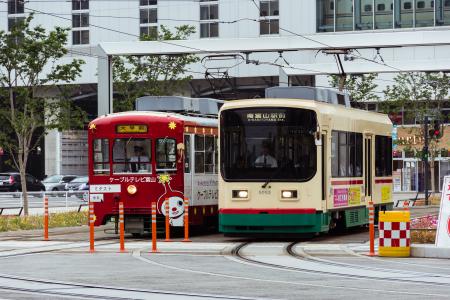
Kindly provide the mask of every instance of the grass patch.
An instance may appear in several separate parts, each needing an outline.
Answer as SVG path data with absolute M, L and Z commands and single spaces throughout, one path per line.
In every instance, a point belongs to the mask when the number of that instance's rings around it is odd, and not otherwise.
M 0 218 L 0 232 L 23 230 L 42 229 L 44 216 L 4 216 Z M 49 228 L 64 227 L 68 227 L 79 226 L 88 224 L 88 212 L 65 212 L 63 213 L 51 213 L 49 217 Z

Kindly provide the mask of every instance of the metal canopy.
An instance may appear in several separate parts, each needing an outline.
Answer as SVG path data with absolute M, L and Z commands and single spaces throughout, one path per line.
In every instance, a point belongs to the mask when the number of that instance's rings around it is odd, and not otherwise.
M 161 55 L 169 55 L 190 53 L 194 54 L 221 53 L 270 52 L 304 50 L 316 50 L 334 48 L 348 48 L 352 49 L 375 48 L 409 47 L 418 46 L 450 45 L 450 33 L 439 30 L 422 30 L 420 31 L 381 32 L 359 33 L 351 32 L 347 33 L 331 34 L 320 34 L 300 36 L 276 37 L 243 38 L 231 39 L 210 39 L 188 40 L 166 41 L 141 41 L 119 42 L 105 42 L 99 44 L 100 55 L 146 55 L 150 54 Z
M 408 47 L 423 46 L 439 46 L 450 45 L 450 34 L 444 30 L 434 28 L 429 30 L 425 29 L 408 31 L 382 32 L 353 32 L 325 34 L 318 34 L 301 36 L 245 38 L 227 39 L 211 39 L 164 41 L 104 42 L 97 47 L 98 61 L 98 115 L 113 112 L 113 102 L 112 56 L 121 55 L 166 55 L 189 54 L 237 53 L 273 52 L 307 50 L 318 50 L 338 48 L 352 49 Z M 298 66 L 301 68 L 314 70 L 304 71 L 285 68 L 284 71 L 293 75 L 306 74 L 310 75 L 317 74 L 333 74 L 338 73 L 333 65 L 321 64 Z M 393 68 L 388 68 L 372 63 L 360 64 L 353 72 L 350 64 L 345 66 L 347 73 L 378 72 L 395 72 Z M 429 70 L 432 64 L 432 70 L 439 70 L 448 69 L 448 62 L 441 64 L 437 62 L 429 61 L 420 65 L 415 61 L 413 65 L 415 70 Z M 391 65 L 401 65 L 399 69 L 404 70 L 409 66 L 404 62 L 392 62 Z M 280 70 L 280 75 L 287 75 Z

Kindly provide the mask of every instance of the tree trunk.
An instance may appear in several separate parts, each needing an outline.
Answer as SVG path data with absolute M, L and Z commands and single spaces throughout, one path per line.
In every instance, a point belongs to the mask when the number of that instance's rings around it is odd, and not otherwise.
M 430 190 L 432 193 L 435 192 L 435 174 L 434 170 L 435 166 L 434 162 L 435 162 L 434 158 L 432 157 L 430 161 L 430 169 L 431 177 L 430 175 L 431 186 Z
M 26 182 L 26 167 L 23 162 L 23 154 L 19 152 L 19 156 L 18 160 L 19 164 L 19 169 L 21 185 L 22 196 L 23 201 L 24 215 L 28 217 L 29 211 L 28 198 Z

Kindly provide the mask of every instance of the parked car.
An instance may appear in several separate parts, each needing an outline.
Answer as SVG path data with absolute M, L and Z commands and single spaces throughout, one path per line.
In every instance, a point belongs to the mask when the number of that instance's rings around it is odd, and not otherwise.
M 65 189 L 65 184 L 69 182 L 78 177 L 77 175 L 53 175 L 44 179 L 42 182 L 44 184 L 46 191 L 64 191 Z
M 0 173 L 0 191 L 7 192 L 21 192 L 22 190 L 21 182 L 19 173 Z M 27 191 L 45 191 L 45 187 L 42 182 L 31 175 L 26 173 L 26 181 Z
M 78 177 L 74 179 L 68 183 L 65 184 L 65 190 L 70 191 L 77 191 L 82 184 L 87 184 L 88 182 L 88 177 L 86 176 L 81 176 L 83 177 Z
M 87 183 L 83 183 L 79 186 L 78 190 L 83 191 L 89 190 L 89 182 L 85 182 Z

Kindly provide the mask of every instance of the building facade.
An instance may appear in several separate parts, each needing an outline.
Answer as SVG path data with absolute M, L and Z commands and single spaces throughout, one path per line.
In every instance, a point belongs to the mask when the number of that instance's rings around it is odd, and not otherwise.
M 142 34 L 155 35 L 162 25 L 172 29 L 181 25 L 195 26 L 196 32 L 190 36 L 194 48 L 198 40 L 223 40 L 224 44 L 230 39 L 242 39 L 270 37 L 276 45 L 279 38 L 290 37 L 297 40 L 306 37 L 313 40 L 319 37 L 339 37 L 352 42 L 356 38 L 367 41 L 390 33 L 419 34 L 426 37 L 429 32 L 444 37 L 450 35 L 450 0 L 247 0 L 126 0 L 122 1 L 80 0 L 67 1 L 57 0 L 34 1 L 9 0 L 0 2 L 0 30 L 9 30 L 17 21 L 34 12 L 33 24 L 39 24 L 50 30 L 56 26 L 70 28 L 68 43 L 69 54 L 67 58 L 82 58 L 85 62 L 82 75 L 76 82 L 81 88 L 73 100 L 88 111 L 90 117 L 95 117 L 97 110 L 97 44 L 105 42 L 137 41 Z M 281 65 L 285 67 L 307 64 L 320 68 L 320 64 L 336 64 L 335 56 L 316 51 L 301 51 L 261 53 L 250 53 L 248 58 L 259 63 L 246 63 L 244 55 L 232 57 L 229 61 L 205 57 L 203 61 L 189 67 L 189 74 L 194 78 L 182 93 L 188 96 L 203 97 L 217 97 L 226 99 L 262 97 L 265 88 L 287 83 L 279 77 Z M 434 64 L 442 65 L 442 71 L 450 69 L 443 62 L 450 62 L 450 45 L 425 45 L 405 46 L 400 38 L 396 47 L 358 49 L 357 54 L 347 59 L 368 63 L 381 64 L 385 62 L 420 61 L 427 65 Z M 79 159 L 65 154 L 75 155 L 76 151 L 68 151 L 66 147 L 82 148 L 83 135 L 79 134 L 79 142 L 75 142 L 73 132 L 66 137 L 61 133 L 55 132 L 46 137 L 45 156 L 45 174 L 66 172 L 66 168 L 81 173 L 82 169 L 75 170 L 62 165 L 66 161 L 76 163 L 83 160 L 81 150 Z M 288 77 L 287 84 L 330 87 L 328 75 L 300 74 Z M 392 85 L 395 72 L 378 75 L 376 91 L 380 96 L 387 85 Z M 377 103 L 368 103 L 366 109 L 377 110 Z

